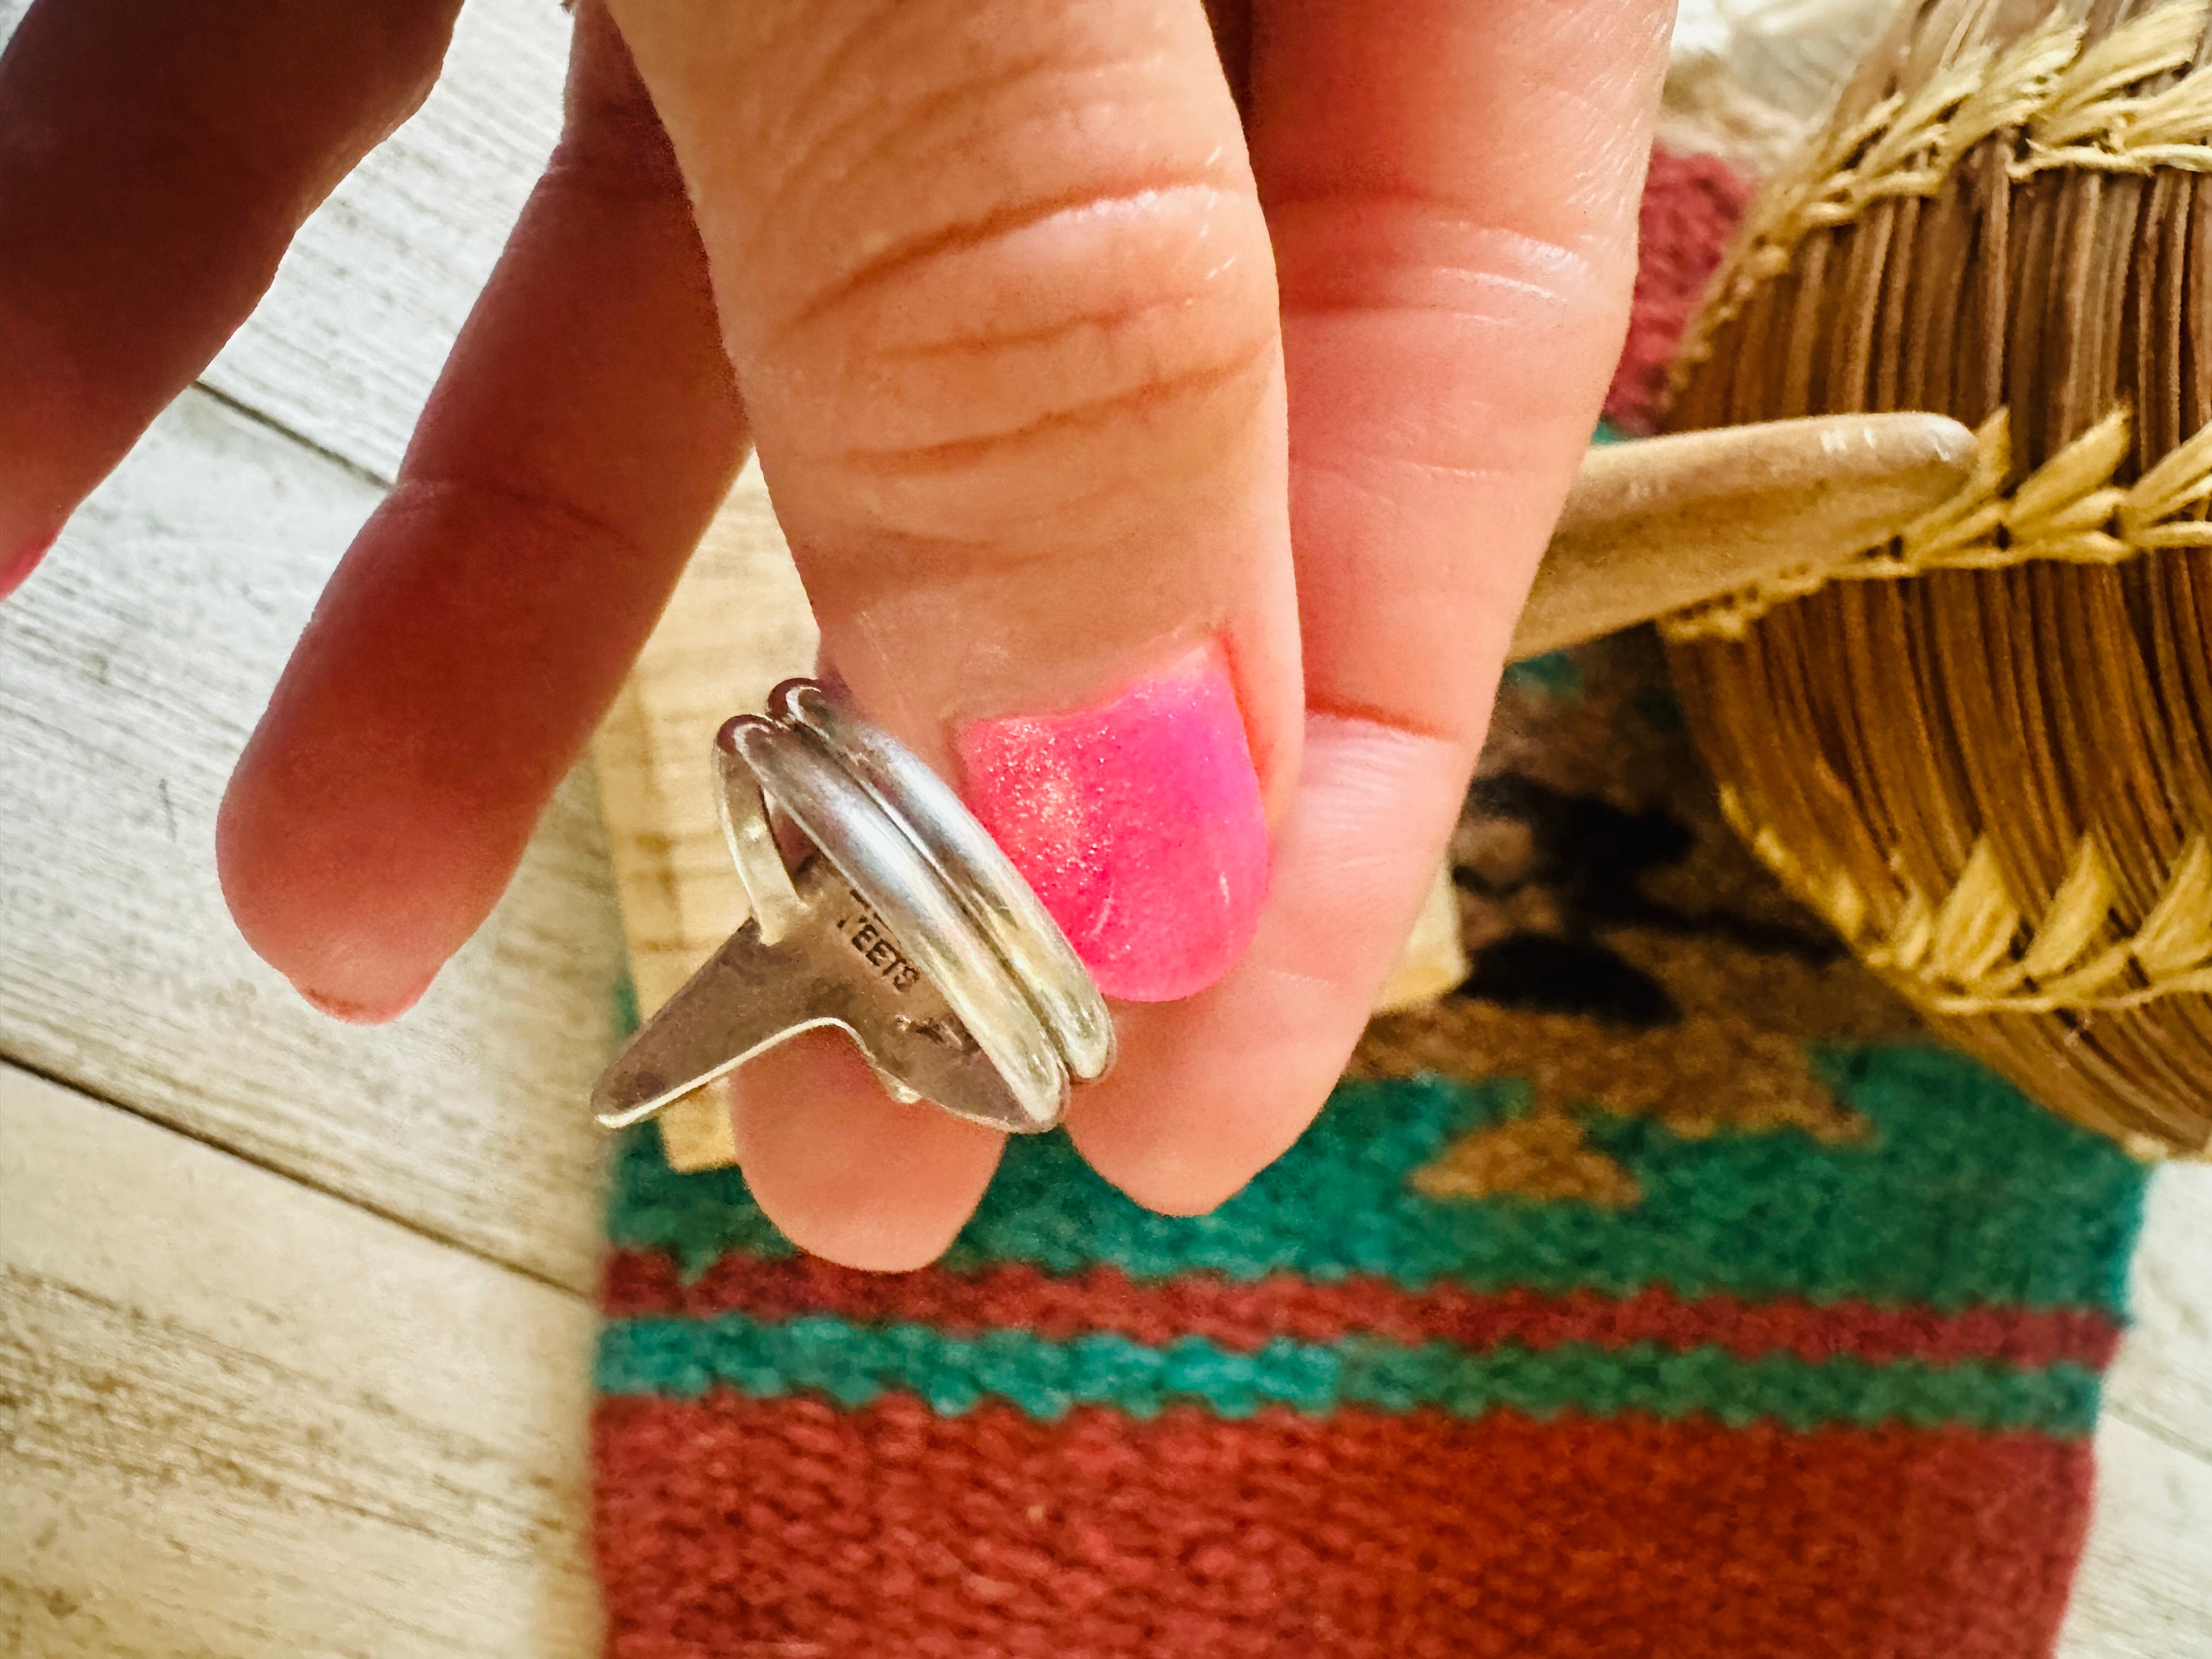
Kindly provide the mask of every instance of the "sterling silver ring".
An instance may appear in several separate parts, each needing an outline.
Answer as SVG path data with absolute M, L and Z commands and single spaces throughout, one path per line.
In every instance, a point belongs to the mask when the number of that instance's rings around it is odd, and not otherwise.
M 1110 1014 L 1087 969 L 1018 871 L 948 786 L 907 748 L 836 701 L 816 682 L 794 679 L 771 694 L 769 715 L 732 718 L 714 739 L 726 839 L 750 902 L 752 916 L 635 1036 L 597 1081 L 592 1104 L 600 1124 L 615 1129 L 639 1121 L 801 1030 L 829 1026 L 845 1030 L 893 1093 L 1011 1133 L 1043 1132 L 1061 1121 L 1073 1082 L 1096 1079 L 1112 1064 L 1115 1036 Z M 795 866 L 787 863 L 769 812 L 771 801 L 810 845 Z

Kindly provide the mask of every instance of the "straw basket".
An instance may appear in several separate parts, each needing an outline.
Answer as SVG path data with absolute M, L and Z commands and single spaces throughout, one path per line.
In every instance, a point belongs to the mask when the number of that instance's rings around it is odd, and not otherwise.
M 1818 413 L 1919 409 L 1955 416 L 1981 434 L 1976 480 L 1958 498 L 1843 568 L 1789 574 L 1665 622 L 1675 680 L 1731 819 L 1765 860 L 1948 1036 L 2046 1104 L 2143 1152 L 2203 1153 L 2212 1140 L 2212 45 L 2204 0 L 2107 0 L 2059 10 L 1993 0 L 1927 0 L 1911 7 L 1844 94 L 1832 122 L 1754 203 L 1679 360 L 1669 425 L 1679 431 Z

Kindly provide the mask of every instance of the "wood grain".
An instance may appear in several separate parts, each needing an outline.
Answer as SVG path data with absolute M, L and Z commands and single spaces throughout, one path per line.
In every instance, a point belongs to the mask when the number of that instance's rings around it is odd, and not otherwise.
M 2096 1437 L 2098 1478 L 2095 1514 L 2056 1659 L 2212 1659 L 2212 1165 L 2174 1164 L 2159 1169 L 2148 1186 L 2141 1239 L 2131 1267 L 2129 1294 L 2134 1321 L 2106 1378 L 2104 1407 Z
M 582 1545 L 592 1310 L 580 1300 L 14 1068 L 0 1068 L 0 1477 L 5 1567 L 0 1573 L 0 1650 L 50 1659 L 167 1656 L 583 1656 L 596 1649 L 595 1595 Z
M 2149 1184 L 2142 1237 L 2130 1271 L 2129 1297 L 2134 1323 L 2106 1379 L 2106 1409 L 2212 1468 L 2212 1164 L 2177 1163 L 2160 1169 Z M 2202 1522 L 2212 1547 L 2212 1510 L 2206 1510 Z M 2212 1596 L 2207 1596 L 2207 1624 L 2212 1624 Z
M 2208 1659 L 2212 1649 L 2212 1466 L 2189 1456 L 2124 1417 L 2107 1414 L 2097 1431 L 2097 1513 L 2075 1580 L 2055 1659 Z
M 611 988 L 621 969 L 621 938 L 591 780 L 572 779 L 545 819 L 502 905 L 415 1012 L 382 1030 L 343 1029 L 313 1012 L 250 953 L 230 924 L 215 878 L 213 818 L 229 769 L 331 566 L 376 497 L 373 486 L 195 392 L 175 405 L 70 526 L 54 554 L 0 614 L 0 787 L 11 805 L 0 896 L 0 1054 L 484 1255 L 575 1290 L 589 1288 L 596 1246 L 601 1138 L 585 1109 L 588 1085 L 616 1042 Z

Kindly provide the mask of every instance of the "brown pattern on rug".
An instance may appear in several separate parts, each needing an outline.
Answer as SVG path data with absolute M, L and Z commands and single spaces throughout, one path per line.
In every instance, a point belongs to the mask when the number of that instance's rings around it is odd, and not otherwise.
M 1868 1133 L 1863 1120 L 1834 1100 L 1808 1060 L 1808 1042 L 1871 1040 L 1916 1033 L 1917 1021 L 1757 864 L 1724 822 L 1673 704 L 1655 641 L 1638 632 L 1549 659 L 1510 676 L 1452 852 L 1471 974 L 1436 1006 L 1380 1018 L 1369 1027 L 1349 1075 L 1521 1079 L 1531 1093 L 1521 1115 L 1465 1136 L 1413 1178 L 1428 1197 L 1516 1196 L 1626 1207 L 1639 1197 L 1633 1178 L 1589 1138 L 1588 1112 L 1652 1117 L 1684 1139 L 1798 1129 L 1826 1145 L 1846 1145 Z

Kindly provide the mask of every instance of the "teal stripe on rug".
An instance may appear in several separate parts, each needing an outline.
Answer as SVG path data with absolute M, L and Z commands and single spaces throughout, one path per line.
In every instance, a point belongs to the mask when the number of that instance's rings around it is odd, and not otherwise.
M 944 1259 L 953 1273 L 1022 1261 L 1060 1275 L 1109 1265 L 1147 1281 L 1203 1272 L 1244 1280 L 1286 1271 L 1326 1282 L 1372 1273 L 1417 1289 L 1443 1280 L 1482 1291 L 1517 1285 L 1547 1292 L 1587 1287 L 1620 1296 L 1660 1283 L 1692 1297 L 1720 1292 L 1936 1308 L 2088 1306 L 2118 1313 L 2146 1171 L 2112 1144 L 2039 1109 L 1974 1061 L 1927 1046 L 1840 1045 L 1814 1051 L 1817 1067 L 1844 1103 L 1867 1115 L 1875 1133 L 1863 1143 L 1827 1147 L 1794 1130 L 1686 1140 L 1650 1119 L 1589 1115 L 1591 1139 L 1630 1170 L 1644 1196 L 1627 1210 L 1513 1200 L 1428 1199 L 1408 1179 L 1460 1135 L 1522 1110 L 1528 1091 L 1516 1080 L 1473 1085 L 1439 1079 L 1346 1084 L 1297 1146 L 1209 1216 L 1176 1218 L 1145 1211 L 1091 1172 L 1063 1134 L 1013 1139 L 982 1205 Z M 650 1127 L 624 1141 L 617 1160 L 610 1231 L 617 1247 L 664 1251 L 695 1276 L 727 1251 L 776 1258 L 793 1253 L 731 1169 L 681 1176 L 668 1170 Z
M 1108 1333 L 1054 1342 L 1017 1329 L 958 1338 L 919 1324 L 866 1325 L 822 1315 L 774 1323 L 730 1314 L 704 1320 L 654 1318 L 611 1321 L 603 1332 L 596 1382 L 601 1394 L 696 1399 L 718 1385 L 759 1399 L 816 1391 L 854 1409 L 895 1389 L 916 1394 L 940 1414 L 962 1414 L 995 1397 L 1042 1421 L 1088 1404 L 1147 1418 L 1179 1401 L 1239 1419 L 1272 1404 L 1316 1414 L 1353 1405 L 1397 1413 L 1428 1407 L 1469 1419 L 1502 1407 L 1546 1419 L 1571 1410 L 1601 1418 L 1642 1411 L 1668 1419 L 1705 1412 L 1734 1426 L 1768 1419 L 1793 1429 L 1889 1423 L 2086 1435 L 2094 1421 L 2099 1383 L 2094 1373 L 2069 1363 L 2032 1370 L 1995 1363 L 1870 1362 L 1850 1358 L 1810 1362 L 1781 1354 L 1741 1360 L 1717 1347 L 1683 1352 L 1647 1344 L 1613 1350 L 1576 1343 L 1539 1352 L 1512 1346 L 1475 1352 L 1440 1341 L 1412 1347 L 1363 1336 L 1323 1344 L 1277 1338 L 1255 1352 L 1231 1351 L 1194 1335 L 1155 1348 Z

